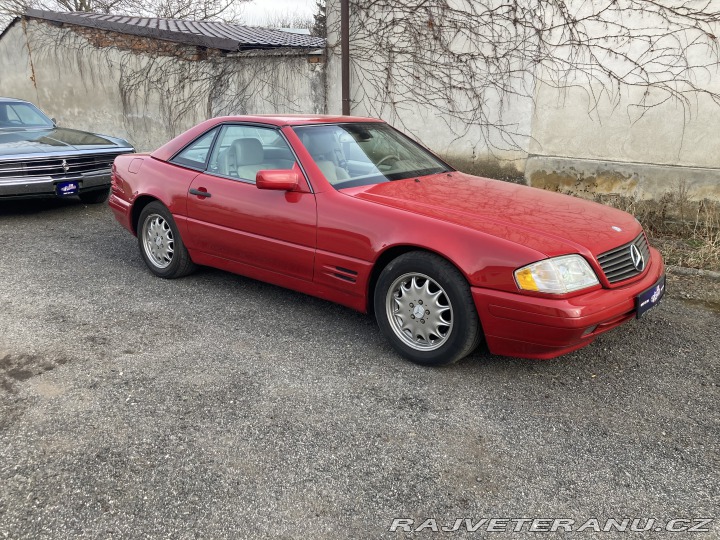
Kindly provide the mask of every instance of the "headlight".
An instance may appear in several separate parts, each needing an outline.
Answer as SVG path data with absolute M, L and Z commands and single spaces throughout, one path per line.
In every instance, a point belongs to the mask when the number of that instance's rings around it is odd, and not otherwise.
M 523 290 L 557 294 L 563 294 L 594 286 L 599 284 L 597 277 L 587 261 L 581 255 L 567 255 L 537 262 L 516 270 L 514 274 L 518 287 Z

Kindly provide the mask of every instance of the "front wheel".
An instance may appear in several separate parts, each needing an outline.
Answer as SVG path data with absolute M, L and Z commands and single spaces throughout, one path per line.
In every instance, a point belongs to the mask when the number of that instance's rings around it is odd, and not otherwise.
M 138 242 L 143 259 L 150 270 L 159 277 L 168 278 L 178 278 L 193 272 L 195 267 L 183 243 L 176 225 L 169 210 L 158 201 L 150 203 L 144 207 L 140 214 L 138 224 Z
M 390 262 L 380 275 L 374 293 L 374 309 L 379 326 L 394 348 L 404 356 L 415 363 L 431 366 L 441 366 L 451 364 L 470 354 L 480 342 L 480 324 L 468 284 L 460 272 L 446 260 L 434 254 L 416 251 L 404 254 Z

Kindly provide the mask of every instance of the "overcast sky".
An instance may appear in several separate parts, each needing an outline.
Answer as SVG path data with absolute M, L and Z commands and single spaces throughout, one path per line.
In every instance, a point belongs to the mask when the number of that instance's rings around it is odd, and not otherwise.
M 275 16 L 285 16 L 289 15 L 303 17 L 312 17 L 315 10 L 316 0 L 253 0 L 250 2 L 242 4 L 241 13 L 243 20 L 246 24 L 263 24 L 267 18 L 271 19 Z

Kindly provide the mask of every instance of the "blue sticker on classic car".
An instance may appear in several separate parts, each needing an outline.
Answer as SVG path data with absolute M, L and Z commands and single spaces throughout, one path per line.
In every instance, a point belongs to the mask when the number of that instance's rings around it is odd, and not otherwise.
M 67 196 L 74 195 L 78 194 L 78 182 L 74 181 L 69 181 L 71 182 L 66 182 L 58 183 L 56 187 L 56 191 L 58 196 Z
M 636 298 L 637 318 L 639 318 L 650 309 L 657 305 L 663 296 L 665 291 L 665 276 L 663 275 L 656 284 L 640 294 Z

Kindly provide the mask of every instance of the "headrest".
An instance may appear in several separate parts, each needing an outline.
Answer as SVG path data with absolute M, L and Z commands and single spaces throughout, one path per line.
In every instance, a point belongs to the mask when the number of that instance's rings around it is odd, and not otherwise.
M 322 155 L 333 151 L 338 146 L 333 133 L 328 131 L 321 131 L 307 136 L 306 140 L 303 141 L 309 153 L 314 156 Z
M 242 139 L 237 139 L 232 142 L 230 151 L 235 154 L 235 162 L 237 166 L 261 164 L 264 160 L 264 154 L 262 144 L 258 139 L 252 138 L 240 138 Z

